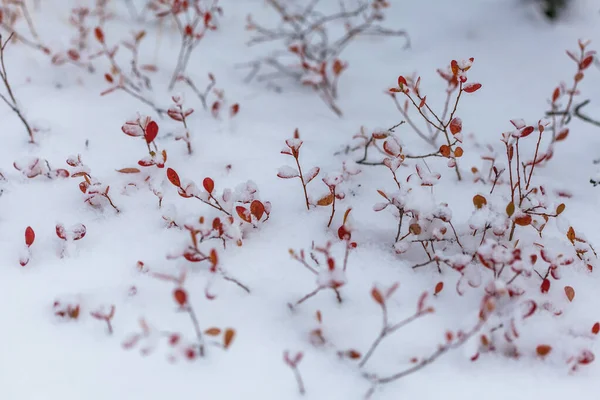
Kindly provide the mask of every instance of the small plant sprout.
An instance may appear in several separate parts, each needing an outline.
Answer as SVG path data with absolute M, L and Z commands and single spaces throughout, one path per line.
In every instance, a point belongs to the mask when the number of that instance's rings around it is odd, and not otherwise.
M 90 315 L 94 318 L 100 321 L 105 321 L 107 328 L 107 332 L 109 335 L 113 335 L 113 331 L 112 320 L 115 314 L 116 308 L 114 305 L 111 305 L 108 311 L 103 308 L 101 308 L 95 311 L 90 312 Z
M 330 289 L 334 291 L 337 301 L 341 304 L 342 298 L 339 289 L 346 284 L 346 272 L 348 261 L 350 251 L 357 247 L 356 243 L 350 241 L 351 237 L 350 227 L 346 224 L 350 209 L 346 213 L 344 219 L 344 223 L 338 230 L 338 235 L 340 239 L 344 241 L 345 246 L 344 255 L 341 262 L 338 262 L 332 253 L 333 244 L 329 241 L 324 247 L 315 247 L 314 244 L 307 257 L 305 250 L 296 251 L 290 248 L 289 252 L 292 258 L 301 264 L 317 278 L 317 287 L 293 304 L 287 304 L 291 308 L 296 307 L 325 289 Z
M 167 274 L 157 273 L 152 274 L 155 278 L 175 284 L 175 288 L 172 293 L 172 297 L 178 307 L 177 310 L 188 315 L 190 319 L 194 333 L 194 339 L 189 341 L 184 339 L 184 335 L 177 332 L 173 332 L 157 331 L 149 326 L 145 320 L 141 320 L 140 324 L 142 332 L 133 335 L 123 343 L 124 348 L 131 349 L 143 341 L 149 342 L 141 348 L 142 355 L 148 354 L 153 350 L 156 345 L 156 341 L 162 337 L 167 339 L 168 344 L 175 353 L 171 355 L 170 360 L 175 362 L 177 357 L 175 354 L 179 354 L 189 361 L 193 361 L 206 356 L 206 350 L 207 346 L 212 346 L 221 348 L 225 350 L 229 349 L 233 342 L 236 335 L 235 329 L 231 328 L 223 328 L 211 327 L 204 330 L 201 329 L 199 320 L 195 311 L 190 301 L 188 292 L 184 287 L 187 274 L 184 270 L 177 276 Z M 221 338 L 218 342 L 209 338 L 216 338 Z
M 31 256 L 31 252 L 30 248 L 35 240 L 35 232 L 29 225 L 25 231 L 25 248 L 21 254 L 19 262 L 22 267 L 26 266 L 30 260 Z
M 298 367 L 303 358 L 303 353 L 299 352 L 292 356 L 290 355 L 289 351 L 285 350 L 283 357 L 285 363 L 292 371 L 296 380 L 299 392 L 301 395 L 305 395 L 306 391 L 305 386 Z
M 300 149 L 303 143 L 300 139 L 298 130 L 297 128 L 294 134 L 294 138 L 286 140 L 286 144 L 287 148 L 284 148 L 281 152 L 282 154 L 290 156 L 294 158 L 296 164 L 296 168 L 288 166 L 280 167 L 277 175 L 279 178 L 288 179 L 299 178 L 301 182 L 303 189 L 306 207 L 310 211 L 310 202 L 307 190 L 307 185 L 320 173 L 320 167 L 312 167 L 307 173 L 303 173 L 302 168 L 299 161 Z M 325 205 L 332 204 L 333 200 L 332 201 Z
M 102 208 L 105 203 L 108 203 L 118 214 L 120 210 L 114 203 L 109 193 L 110 186 L 102 183 L 90 175 L 90 168 L 85 165 L 82 160 L 81 155 L 77 156 L 72 156 L 67 159 L 67 164 L 73 168 L 71 175 L 72 178 L 83 178 L 84 180 L 79 183 L 79 190 L 85 195 L 84 202 L 95 208 Z
M 56 235 L 62 242 L 60 257 L 63 258 L 71 253 L 75 242 L 82 239 L 86 234 L 86 229 L 85 225 L 81 224 L 76 224 L 68 229 L 62 224 L 56 224 Z
M 191 139 L 189 130 L 186 118 L 191 115 L 195 110 L 191 108 L 185 109 L 183 107 L 183 100 L 181 96 L 173 96 L 172 98 L 174 105 L 169 108 L 167 113 L 170 118 L 174 120 L 182 123 L 183 127 L 183 133 L 176 135 L 176 140 L 182 140 L 186 145 L 188 154 L 191 155 L 192 151 Z

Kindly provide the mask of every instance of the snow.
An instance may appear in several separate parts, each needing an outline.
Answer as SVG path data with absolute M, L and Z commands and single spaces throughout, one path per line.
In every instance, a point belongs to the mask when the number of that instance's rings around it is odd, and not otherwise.
M 461 233 L 494 225 L 480 251 L 481 257 L 511 259 L 512 253 L 493 244 L 507 229 L 501 216 L 508 201 L 504 197 L 472 214 L 474 194 L 489 196 L 489 186 L 472 182 L 471 165 L 486 179 L 489 162 L 479 159 L 484 153 L 498 156 L 497 169 L 506 168 L 501 133 L 536 123 L 548 108 L 547 100 L 561 80 L 571 81 L 574 67 L 564 50 L 577 48 L 577 39 L 600 38 L 600 8 L 594 0 L 578 0 L 560 22 L 549 24 L 527 3 L 514 0 L 391 1 L 384 24 L 409 33 L 412 48 L 403 50 L 404 38 L 363 38 L 350 45 L 340 57 L 349 65 L 339 79 L 339 106 L 345 115 L 339 119 L 310 88 L 282 80 L 280 93 L 263 82 L 245 82 L 247 71 L 238 65 L 266 55 L 270 45 L 247 47 L 246 16 L 276 25 L 276 16 L 262 0 L 221 0 L 224 14 L 216 31 L 208 32 L 191 57 L 188 73 L 201 88 L 212 72 L 229 105 L 240 103 L 240 113 L 231 119 L 225 107 L 217 120 L 182 82 L 171 93 L 167 88 L 179 48 L 178 36 L 170 27 L 146 24 L 148 35 L 140 50 L 141 63 L 154 64 L 152 100 L 168 110 L 174 95 L 184 94 L 193 154 L 172 136 L 182 131 L 181 122 L 159 117 L 154 110 L 120 91 L 100 96 L 109 86 L 103 77 L 110 65 L 98 60 L 95 75 L 70 64 L 54 67 L 47 56 L 14 41 L 6 49 L 6 64 L 15 95 L 31 122 L 41 129 L 32 145 L 16 115 L 1 103 L 0 196 L 0 398 L 9 400 L 208 399 L 301 399 L 292 370 L 284 362 L 284 351 L 305 353 L 299 366 L 308 399 L 362 399 L 371 386 L 363 372 L 387 376 L 410 367 L 412 357 L 423 358 L 435 351 L 448 330 L 468 330 L 476 323 L 484 289 L 468 286 L 479 279 L 487 286 L 489 272 L 460 269 L 470 260 L 442 246 L 439 250 L 449 261 L 439 274 L 435 263 L 416 269 L 410 267 L 428 260 L 422 249 L 396 242 L 397 206 L 382 202 L 381 189 L 391 201 L 419 212 L 414 221 L 437 236 L 453 240 L 452 229 L 439 229 L 449 217 Z M 475 362 L 470 359 L 479 347 L 474 341 L 449 352 L 419 372 L 375 390 L 372 399 L 539 399 L 590 398 L 597 392 L 600 363 L 594 362 L 571 374 L 567 358 L 585 348 L 599 354 L 600 349 L 590 329 L 600 318 L 599 271 L 560 264 L 560 281 L 553 281 L 549 294 L 528 287 L 539 308 L 550 310 L 516 322 L 520 335 L 516 342 L 522 358 L 505 357 L 511 348 L 481 354 Z M 481 82 L 482 88 L 464 97 L 457 113 L 462 123 L 465 155 L 457 160 L 466 182 L 459 182 L 445 159 L 418 164 L 394 157 L 393 166 L 404 186 L 399 190 L 388 167 L 355 165 L 362 154 L 346 155 L 340 150 L 357 143 L 353 138 L 364 127 L 367 134 L 398 124 L 403 119 L 386 92 L 399 78 L 419 71 L 421 93 L 432 103 L 442 108 L 447 84 L 435 72 L 453 60 L 469 60 L 469 82 Z M 567 210 L 544 231 L 552 259 L 573 248 L 565 236 L 572 225 L 578 237 L 599 245 L 598 214 L 600 191 L 589 183 L 600 144 L 597 126 L 573 120 L 568 138 L 556 146 L 553 160 L 534 173 L 548 190 L 543 200 L 554 206 L 564 202 Z M 171 347 L 161 332 L 180 332 L 184 344 L 195 341 L 194 327 L 173 298 L 175 283 L 157 279 L 152 274 L 178 275 L 186 270 L 185 288 L 202 327 L 234 328 L 237 334 L 228 350 L 208 346 L 205 359 L 186 360 L 185 346 Z M 401 285 L 387 304 L 392 324 L 416 313 L 419 296 L 444 281 L 444 290 L 426 301 L 437 310 L 385 339 L 363 369 L 355 360 L 338 358 L 337 352 L 353 349 L 365 353 L 381 329 L 381 310 L 370 294 L 374 285 L 383 290 L 397 282 Z M 165 165 L 178 172 L 185 193 L 212 201 L 201 184 L 206 176 L 214 179 L 214 196 L 231 212 L 234 223 L 197 198 L 183 198 L 166 178 L 166 169 L 137 165 L 149 154 L 141 127 L 121 129 L 137 113 L 151 117 L 159 126 L 157 146 L 169 154 Z M 37 28 L 51 48 L 67 50 L 72 32 L 66 23 L 71 7 L 93 3 L 89 0 L 47 0 L 30 9 Z M 206 230 L 218 216 L 232 238 L 224 249 L 219 239 L 202 249 L 216 248 L 222 275 L 210 271 L 210 265 L 167 256 L 179 255 L 191 244 L 189 232 L 170 227 L 170 222 Z M 331 207 L 315 207 L 308 212 L 294 160 L 280 151 L 301 146 L 299 161 L 308 176 L 321 172 L 307 187 L 311 198 L 328 193 L 322 178 L 342 189 L 331 228 L 327 228 Z M 105 25 L 106 43 L 115 44 L 143 26 L 131 20 L 122 1 L 108 3 L 118 17 Z M 290 249 L 307 252 L 330 242 L 336 269 L 329 270 L 323 261 L 317 275 L 290 257 Z M 107 186 L 119 213 L 102 198 L 93 198 L 103 207 L 91 208 L 78 186 L 85 178 L 62 178 L 56 169 L 91 174 L 91 184 L 103 193 Z M 433 149 L 404 125 L 394 129 L 400 141 L 388 140 L 395 153 L 424 154 Z M 260 200 L 270 216 L 239 229 L 235 205 Z M 581 99 L 592 98 L 587 114 L 600 116 L 597 100 L 600 71 L 591 65 L 581 86 Z M 347 208 L 353 208 L 346 223 L 358 248 L 350 250 L 346 272 L 341 270 L 347 244 L 337 236 Z M 55 235 L 58 223 L 70 230 L 84 224 L 86 236 L 66 244 Z M 150 334 L 130 350 L 122 344 L 143 330 L 140 320 L 147 321 Z M 108 336 L 106 324 L 89 313 L 108 312 L 114 304 L 113 334 Z M 496 304 L 502 319 L 521 312 L 504 298 Z M 149 182 L 117 170 L 134 167 L 152 172 Z M 54 315 L 70 305 L 81 309 L 76 321 Z M 26 250 L 23 233 L 29 225 L 35 230 L 35 242 Z M 538 344 L 551 344 L 553 352 L 543 359 L 534 353 Z M 522 239 L 533 252 L 538 235 L 532 228 Z M 288 307 L 318 287 L 327 287 L 292 310 Z M 327 343 L 315 347 L 311 332 L 320 327 Z M 569 303 L 562 290 L 566 284 L 576 289 L 575 299 Z M 340 304 L 330 285 L 343 281 Z M 251 289 L 249 294 L 223 276 L 233 277 Z M 338 0 L 322 0 L 324 9 L 336 9 Z M 523 271 L 534 268 L 524 254 Z M 507 291 L 499 280 L 490 290 Z M 556 191 L 573 194 L 571 198 L 555 197 Z M 25 268 L 18 263 L 22 257 L 30 257 Z M 152 354 L 139 354 L 148 345 Z M 292 139 L 297 127 L 301 139 Z

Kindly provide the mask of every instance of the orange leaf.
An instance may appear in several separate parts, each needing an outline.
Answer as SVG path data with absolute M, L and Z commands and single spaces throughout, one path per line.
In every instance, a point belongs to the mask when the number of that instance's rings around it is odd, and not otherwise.
M 567 233 L 567 238 L 572 242 L 570 243 L 574 244 L 576 237 L 575 232 L 573 228 L 574 227 L 570 227 Z
M 212 327 L 205 330 L 204 333 L 205 334 L 209 336 L 217 336 L 221 334 L 221 329 L 216 327 Z
M 94 31 L 96 39 L 102 44 L 104 44 L 104 35 L 103 31 L 100 27 L 96 27 Z
M 451 153 L 451 150 L 449 146 L 447 145 L 442 145 L 439 149 L 439 151 L 443 157 L 450 157 Z
M 536 349 L 536 352 L 539 356 L 544 357 L 550 353 L 552 349 L 552 347 L 548 345 L 538 345 Z
M 565 286 L 564 289 L 566 295 L 569 301 L 572 302 L 575 296 L 575 290 L 570 286 Z
M 454 156 L 457 158 L 461 158 L 464 153 L 463 149 L 461 147 L 457 147 L 454 152 Z
M 596 322 L 593 326 L 592 328 L 592 332 L 594 335 L 598 335 L 596 334 L 600 333 L 600 322 Z
M 562 203 L 557 207 L 556 212 L 557 215 L 563 214 L 561 213 L 564 212 L 565 208 L 566 207 L 564 203 Z
M 223 344 L 225 349 L 229 348 L 234 338 L 235 334 L 235 330 L 230 328 L 227 328 L 225 331 L 223 339 Z
M 434 294 L 435 295 L 436 295 L 442 291 L 444 287 L 444 283 L 442 282 L 438 282 L 435 287 Z
M 462 120 L 459 118 L 453 118 L 449 125 L 451 133 L 454 135 L 455 135 L 461 132 L 462 130 Z
M 524 215 L 524 216 L 516 218 L 515 219 L 515 223 L 518 225 L 522 226 L 526 226 L 530 225 L 532 221 L 532 217 L 529 215 Z
M 333 193 L 331 193 L 327 195 L 318 200 L 317 205 L 322 206 L 328 206 L 332 204 L 334 200 L 334 196 Z
M 117 170 L 117 172 L 122 173 L 128 174 L 133 173 L 137 173 L 141 172 L 139 169 L 135 168 L 125 168 Z
M 257 200 L 253 200 L 250 206 L 250 211 L 251 213 L 256 219 L 260 221 L 265 211 L 265 207 L 264 207 L 263 203 Z
M 242 206 L 237 206 L 236 209 L 236 211 L 239 217 L 244 221 L 248 223 L 251 223 L 252 221 L 250 212 L 245 208 Z
M 378 289 L 374 287 L 371 292 L 371 294 L 372 298 L 379 304 L 383 306 L 385 301 L 381 293 Z
M 480 209 L 487 204 L 487 201 L 485 197 L 479 194 L 474 196 L 472 201 L 473 201 L 474 206 L 478 209 Z
M 555 139 L 555 141 L 561 141 L 566 139 L 569 133 L 569 129 L 568 128 L 564 128 L 558 133 Z

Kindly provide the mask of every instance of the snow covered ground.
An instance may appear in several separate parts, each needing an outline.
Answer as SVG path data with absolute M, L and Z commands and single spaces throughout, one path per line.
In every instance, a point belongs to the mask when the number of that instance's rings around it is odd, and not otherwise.
M 428 260 L 420 248 L 398 255 L 393 248 L 398 222 L 389 211 L 375 212 L 372 207 L 383 200 L 377 189 L 390 193 L 397 189 L 388 168 L 360 165 L 361 172 L 342 183 L 347 198 L 337 201 L 334 221 L 328 229 L 329 206 L 307 210 L 300 180 L 277 178 L 278 169 L 295 161 L 280 152 L 297 127 L 304 142 L 299 156 L 304 169 L 318 165 L 322 173 L 307 187 L 316 200 L 328 192 L 320 177 L 333 176 L 345 160 L 359 161 L 361 153 L 342 154 L 362 127 L 369 133 L 389 128 L 403 119 L 385 90 L 396 85 L 398 76 L 421 75 L 421 89 L 435 109 L 443 108 L 445 83 L 435 72 L 455 60 L 475 58 L 468 80 L 484 85 L 476 93 L 464 94 L 457 113 L 463 121 L 464 155 L 458 162 L 464 179 L 460 183 L 446 160 L 412 161 L 398 172 L 403 181 L 419 166 L 442 174 L 434 190 L 434 201 L 448 203 L 457 232 L 469 242 L 473 195 L 482 194 L 504 206 L 511 194 L 506 183 L 489 197 L 490 186 L 472 182 L 471 166 L 483 166 L 477 144 L 491 144 L 504 158 L 500 134 L 514 129 L 509 120 L 519 118 L 536 127 L 558 82 L 571 82 L 577 66 L 564 54 L 567 48 L 578 52 L 577 39 L 592 39 L 591 50 L 600 47 L 600 4 L 592 0 L 577 0 L 561 21 L 551 25 L 531 6 L 515 0 L 392 0 L 383 25 L 409 32 L 412 47 L 405 50 L 403 38 L 360 37 L 341 54 L 349 68 L 340 76 L 338 104 L 345 116 L 338 118 L 311 89 L 283 81 L 280 93 L 255 80 L 245 82 L 248 71 L 238 66 L 267 54 L 272 45 L 247 47 L 246 15 L 273 27 L 279 16 L 262 0 L 220 0 L 223 11 L 218 30 L 208 33 L 191 56 L 187 73 L 202 88 L 212 72 L 230 104 L 240 103 L 239 113 L 231 119 L 226 108 L 216 120 L 181 81 L 172 92 L 166 88 L 176 62 L 180 39 L 174 27 L 133 21 L 123 0 L 107 3 L 116 16 L 103 24 L 108 46 L 127 38 L 131 30 L 148 30 L 139 55 L 141 64 L 156 64 L 150 95 L 162 107 L 170 107 L 172 94 L 184 92 L 186 105 L 195 109 L 188 121 L 194 152 L 188 156 L 184 143 L 172 137 L 182 125 L 120 91 L 100 96 L 110 86 L 103 76 L 111 68 L 102 56 L 94 62 L 96 74 L 73 65 L 54 66 L 47 55 L 15 41 L 5 49 L 6 67 L 15 95 L 37 132 L 35 145 L 29 143 L 21 122 L 7 106 L 1 104 L 0 191 L 0 398 L 10 400 L 207 399 L 301 399 L 292 369 L 283 360 L 284 351 L 304 353 L 298 367 L 309 399 L 362 399 L 372 386 L 364 373 L 385 377 L 414 366 L 437 350 L 447 331 L 470 330 L 477 322 L 481 302 L 493 274 L 479 265 L 483 282 L 460 297 L 454 287 L 461 275 L 446 266 L 440 274 L 434 264 L 412 270 L 412 266 Z M 523 280 L 524 300 L 532 298 L 538 306 L 534 316 L 518 322 L 518 337 L 512 338 L 520 356 L 508 357 L 500 351 L 482 352 L 474 362 L 480 335 L 398 382 L 376 386 L 372 399 L 537 399 L 592 398 L 598 390 L 599 363 L 593 362 L 571 374 L 568 359 L 584 350 L 599 352 L 592 326 L 600 320 L 599 271 L 590 272 L 578 260 L 561 269 L 561 280 L 553 280 L 549 293 L 540 293 L 541 278 Z M 189 244 L 189 233 L 175 227 L 168 230 L 165 215 L 181 221 L 213 220 L 220 212 L 195 199 L 181 198 L 166 176 L 167 168 L 139 167 L 137 161 L 149 155 L 144 139 L 126 136 L 120 127 L 138 113 L 150 116 L 160 126 L 156 144 L 168 153 L 167 167 L 201 186 L 205 176 L 214 179 L 217 193 L 250 180 L 259 188 L 259 200 L 271 203 L 270 218 L 255 229 L 245 227 L 242 246 L 214 239 L 200 245 L 207 252 L 217 249 L 219 267 L 249 288 L 250 294 L 210 270 L 210 262 L 195 263 L 167 257 Z M 566 209 L 539 237 L 531 227 L 518 227 L 516 236 L 524 243 L 542 242 L 550 252 L 572 251 L 566 232 L 571 225 L 592 244 L 600 244 L 597 226 L 600 191 L 588 183 L 600 153 L 599 128 L 574 118 L 567 140 L 556 144 L 554 158 L 534 171 L 537 181 L 549 189 L 552 204 L 565 203 Z M 329 288 L 291 310 L 288 306 L 316 288 L 315 275 L 290 257 L 289 249 L 300 250 L 332 242 L 335 259 L 343 260 L 345 244 L 336 234 L 349 207 L 354 248 L 350 253 L 340 303 Z M 192 344 L 196 338 L 193 324 L 173 299 L 174 284 L 151 276 L 156 273 L 177 275 L 186 269 L 185 291 L 203 330 L 214 327 L 235 329 L 235 336 L 228 350 L 208 345 L 205 356 L 190 360 L 160 332 L 176 332 Z M 84 178 L 28 178 L 13 167 L 36 157 L 47 160 L 52 168 L 77 169 L 66 165 L 67 157 L 79 154 L 96 179 L 107 185 L 119 213 L 107 204 L 97 210 L 86 203 L 78 185 Z M 386 338 L 362 369 L 358 360 L 338 357 L 338 351 L 354 350 L 364 355 L 381 330 L 381 309 L 370 294 L 374 285 L 386 289 L 397 281 L 401 286 L 386 303 L 392 322 L 414 315 L 420 295 L 444 281 L 444 289 L 426 301 L 436 310 Z M 41 41 L 54 51 L 67 49 L 74 30 L 67 22 L 72 7 L 94 4 L 92 0 L 46 0 L 29 6 Z M 578 100 L 592 99 L 585 113 L 600 118 L 600 71 L 594 64 L 587 69 Z M 58 224 L 86 226 L 86 235 L 61 258 L 61 242 L 55 231 Z M 409 154 L 425 154 L 435 149 L 418 138 L 405 123 L 395 131 Z M 156 190 L 163 192 L 162 208 L 139 174 L 122 174 L 116 170 L 134 167 L 149 173 Z M 142 317 L 156 331 L 129 350 L 122 345 L 139 332 Z M 90 312 L 114 306 L 113 335 Z M 36 231 L 29 264 L 20 266 L 27 226 Z M 60 318 L 55 312 L 66 304 L 80 305 L 78 318 Z M 415 202 L 430 203 L 429 188 L 416 188 Z M 324 11 L 337 9 L 338 0 L 321 0 Z M 558 317 L 540 305 L 547 301 L 563 313 Z M 540 344 L 552 346 L 547 357 L 535 353 Z M 326 344 L 316 345 L 314 329 L 321 329 Z M 126 67 L 128 52 L 122 47 L 117 55 Z M 564 286 L 576 289 L 572 302 L 565 296 Z M 146 357 L 139 352 L 148 344 L 155 350 Z M 529 151 L 538 133 L 533 133 L 525 146 Z M 555 196 L 556 191 L 571 193 L 569 199 Z M 91 31 L 89 46 L 99 46 Z M 20 19 L 17 31 L 29 32 Z

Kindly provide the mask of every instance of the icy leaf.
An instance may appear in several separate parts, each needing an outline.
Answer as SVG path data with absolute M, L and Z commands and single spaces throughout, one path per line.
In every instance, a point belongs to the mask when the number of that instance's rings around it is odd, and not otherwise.
M 265 211 L 265 207 L 264 207 L 263 203 L 257 200 L 253 200 L 250 206 L 250 211 L 253 216 L 259 221 L 260 221 Z
M 237 206 L 236 209 L 236 211 L 239 217 L 244 221 L 248 223 L 250 223 L 252 222 L 250 213 L 247 209 L 242 206 Z
M 452 134 L 455 135 L 461 132 L 462 130 L 462 121 L 460 118 L 456 117 L 455 119 L 454 117 L 450 123 L 449 127 Z
M 278 171 L 277 176 L 284 179 L 288 179 L 295 178 L 300 176 L 298 171 L 295 169 L 289 166 L 281 166 Z
M 130 136 L 137 137 L 145 135 L 143 130 L 140 126 L 137 121 L 130 121 L 125 123 L 122 127 L 122 131 L 126 134 Z
M 55 231 L 58 237 L 63 240 L 67 240 L 67 235 L 65 227 L 61 224 L 57 224 L 55 228 Z
M 525 121 L 522 119 L 513 119 L 509 121 L 511 122 L 511 124 L 517 129 L 521 129 L 525 127 L 526 125 Z
M 319 173 L 320 172 L 320 168 L 318 167 L 314 167 L 306 173 L 304 175 L 305 184 L 307 184 L 311 182 Z

